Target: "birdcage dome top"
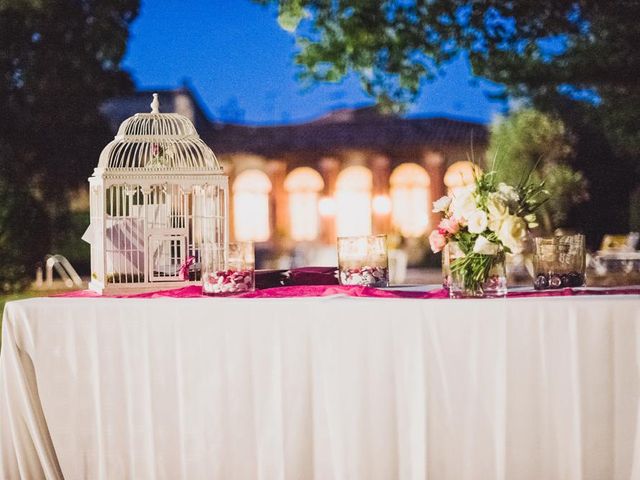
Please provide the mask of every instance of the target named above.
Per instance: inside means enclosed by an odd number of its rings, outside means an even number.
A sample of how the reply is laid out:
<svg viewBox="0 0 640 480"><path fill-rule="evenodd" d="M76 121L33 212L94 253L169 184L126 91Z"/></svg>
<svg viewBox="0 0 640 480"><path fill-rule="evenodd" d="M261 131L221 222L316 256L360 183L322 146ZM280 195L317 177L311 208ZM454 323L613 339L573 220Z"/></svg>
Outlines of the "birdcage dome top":
<svg viewBox="0 0 640 480"><path fill-rule="evenodd" d="M192 122L184 116L176 113L160 113L157 93L153 95L150 113L138 113L128 118L120 125L117 135L103 150L100 156L98 167L104 171L115 170L119 173L132 172L166 172L177 173L181 171L192 173L196 172L221 173L222 169L214 153L200 138Z"/></svg>

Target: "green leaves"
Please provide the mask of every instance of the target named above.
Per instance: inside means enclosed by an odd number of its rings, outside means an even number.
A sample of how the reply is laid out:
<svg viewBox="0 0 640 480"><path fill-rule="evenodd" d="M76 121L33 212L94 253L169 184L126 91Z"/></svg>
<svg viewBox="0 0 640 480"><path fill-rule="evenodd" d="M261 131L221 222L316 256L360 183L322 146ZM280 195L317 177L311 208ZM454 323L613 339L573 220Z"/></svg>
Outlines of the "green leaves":
<svg viewBox="0 0 640 480"><path fill-rule="evenodd" d="M301 0L282 0L279 2L278 19L278 23L281 28L289 32L294 32L297 28L304 15L304 11Z"/></svg>
<svg viewBox="0 0 640 480"><path fill-rule="evenodd" d="M438 47L443 43L450 42L450 38L431 29L426 33L420 16L429 11L424 1L406 2L371 0L350 1L346 0L253 0L263 4L273 3L278 6L278 22L283 29L296 33L300 50L296 57L296 63L302 67L300 78L306 82L338 82L351 72L356 75L366 93L376 98L383 110L397 112L416 98L424 82L435 78L440 64L452 58L457 52Z"/></svg>
<svg viewBox="0 0 640 480"><path fill-rule="evenodd" d="M495 163L499 179L508 183L517 183L517 189L522 199L517 215L523 216L541 208L540 215L546 230L550 231L559 226L566 220L570 209L587 198L587 185L582 175L567 163L573 149L573 139L566 131L564 123L555 117L531 108L522 108L491 127L490 145L488 154L499 160Z"/></svg>
<svg viewBox="0 0 640 480"><path fill-rule="evenodd" d="M602 131L613 144L618 154L640 156L640 134L637 127L640 122L640 52L638 48L637 21L640 16L640 2L633 0L606 1L536 0L501 1L497 0L253 0L259 3L278 5L278 21L282 28L308 40L301 47L297 60L307 81L338 81L351 72L357 75L365 92L390 109L411 102L438 73L438 69L461 53L468 55L475 75L487 78L499 84L490 95L505 101L510 97L527 99L551 112L557 112L562 108L558 99L567 101L586 92L600 100L591 104L603 117ZM531 129L533 138L538 129Z"/></svg>

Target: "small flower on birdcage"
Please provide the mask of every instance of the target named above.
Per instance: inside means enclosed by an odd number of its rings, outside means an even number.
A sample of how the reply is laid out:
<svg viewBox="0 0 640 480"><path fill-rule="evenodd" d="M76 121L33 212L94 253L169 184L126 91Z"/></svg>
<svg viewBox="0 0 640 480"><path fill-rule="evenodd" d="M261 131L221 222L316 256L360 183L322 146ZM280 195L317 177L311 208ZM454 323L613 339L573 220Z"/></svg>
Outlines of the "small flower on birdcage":
<svg viewBox="0 0 640 480"><path fill-rule="evenodd" d="M156 143L155 143L153 144L152 145L151 152L153 157L158 157L163 155L163 150L162 146Z"/></svg>

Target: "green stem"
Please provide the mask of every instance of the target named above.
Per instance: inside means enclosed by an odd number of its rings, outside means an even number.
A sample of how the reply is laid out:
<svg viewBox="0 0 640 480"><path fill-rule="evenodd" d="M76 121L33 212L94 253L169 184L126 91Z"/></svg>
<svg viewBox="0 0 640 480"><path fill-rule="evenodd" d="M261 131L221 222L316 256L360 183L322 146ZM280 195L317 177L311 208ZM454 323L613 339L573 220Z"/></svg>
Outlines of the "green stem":
<svg viewBox="0 0 640 480"><path fill-rule="evenodd" d="M482 293L484 284L488 279L494 264L502 258L502 253L495 255L484 255L475 253L471 253L451 261L451 272L458 275L462 282L464 289L473 292Z"/></svg>

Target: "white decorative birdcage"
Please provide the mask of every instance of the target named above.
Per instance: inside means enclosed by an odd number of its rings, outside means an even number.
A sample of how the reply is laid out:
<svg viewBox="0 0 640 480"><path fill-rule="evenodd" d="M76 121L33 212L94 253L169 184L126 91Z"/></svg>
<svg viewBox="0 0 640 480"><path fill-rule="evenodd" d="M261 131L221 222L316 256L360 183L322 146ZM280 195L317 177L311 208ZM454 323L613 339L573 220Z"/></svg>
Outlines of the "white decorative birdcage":
<svg viewBox="0 0 640 480"><path fill-rule="evenodd" d="M139 113L122 122L116 137L102 151L98 165L90 179L90 226L83 238L91 244L91 289L103 293L131 293L183 286L199 282L202 262L211 262L213 268L222 268L228 242L228 180L212 150L202 141L191 122L184 116L172 113L160 113L157 94L153 94L152 113Z"/></svg>

